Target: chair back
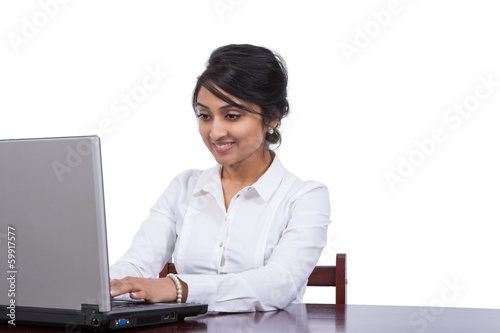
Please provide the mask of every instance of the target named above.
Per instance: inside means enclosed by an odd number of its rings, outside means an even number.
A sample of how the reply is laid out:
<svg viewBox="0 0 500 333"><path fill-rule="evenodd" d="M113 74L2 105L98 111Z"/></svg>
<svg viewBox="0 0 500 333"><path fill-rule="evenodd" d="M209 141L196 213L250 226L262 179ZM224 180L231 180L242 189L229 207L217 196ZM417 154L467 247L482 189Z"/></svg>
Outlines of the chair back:
<svg viewBox="0 0 500 333"><path fill-rule="evenodd" d="M307 286L336 287L336 304L346 304L346 287L347 283L346 274L346 254L340 253L336 255L336 266L316 266L309 277ZM168 273L177 274L174 263L167 263L159 275L159 277L166 277Z"/></svg>

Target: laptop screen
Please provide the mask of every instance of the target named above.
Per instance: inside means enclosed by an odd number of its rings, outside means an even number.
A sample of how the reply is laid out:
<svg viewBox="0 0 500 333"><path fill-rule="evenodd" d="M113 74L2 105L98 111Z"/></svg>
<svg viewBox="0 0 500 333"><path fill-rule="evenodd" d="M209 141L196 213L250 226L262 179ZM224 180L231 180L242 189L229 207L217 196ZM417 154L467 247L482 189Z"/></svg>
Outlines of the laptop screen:
<svg viewBox="0 0 500 333"><path fill-rule="evenodd" d="M1 264L0 291L0 304L6 305L15 302L15 306L39 307L80 310L82 304L98 304L100 311L110 311L108 263L100 147L98 136L77 137L6 140L0 140L0 252L7 257L0 259L6 263L9 255L9 266Z"/></svg>

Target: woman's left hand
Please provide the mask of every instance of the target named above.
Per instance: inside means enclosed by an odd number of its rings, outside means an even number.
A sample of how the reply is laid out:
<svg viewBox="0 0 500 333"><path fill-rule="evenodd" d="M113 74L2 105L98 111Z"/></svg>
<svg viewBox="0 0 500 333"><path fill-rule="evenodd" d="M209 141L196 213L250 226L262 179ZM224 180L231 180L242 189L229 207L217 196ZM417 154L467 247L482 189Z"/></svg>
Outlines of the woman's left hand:
<svg viewBox="0 0 500 333"><path fill-rule="evenodd" d="M111 297L115 297L129 292L132 299L143 299L148 302L154 303L161 302L171 302L176 300L177 296L177 290L175 284L171 278L155 278L155 279L131 277L126 277L122 279L111 279L110 282ZM183 295L183 301L186 296Z"/></svg>

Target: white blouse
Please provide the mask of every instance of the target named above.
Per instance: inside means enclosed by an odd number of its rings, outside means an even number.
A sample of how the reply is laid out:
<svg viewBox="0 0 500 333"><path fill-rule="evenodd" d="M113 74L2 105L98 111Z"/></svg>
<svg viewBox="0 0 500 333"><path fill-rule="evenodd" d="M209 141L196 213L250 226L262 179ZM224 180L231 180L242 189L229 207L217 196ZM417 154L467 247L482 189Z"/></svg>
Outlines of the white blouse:
<svg viewBox="0 0 500 333"><path fill-rule="evenodd" d="M121 278L128 276L155 278L173 256L179 278L189 285L187 302L207 303L210 311L236 312L247 311L264 311L282 309L295 300L301 301L308 277L316 264L327 239L327 228L330 221L330 208L328 190L323 184L313 181L302 181L284 168L276 155L273 163L257 182L241 190L233 197L227 210L225 208L219 165L205 171L189 170L176 177L152 208L149 217L142 224L141 228L135 236L131 247L122 258L110 268L110 278Z"/></svg>

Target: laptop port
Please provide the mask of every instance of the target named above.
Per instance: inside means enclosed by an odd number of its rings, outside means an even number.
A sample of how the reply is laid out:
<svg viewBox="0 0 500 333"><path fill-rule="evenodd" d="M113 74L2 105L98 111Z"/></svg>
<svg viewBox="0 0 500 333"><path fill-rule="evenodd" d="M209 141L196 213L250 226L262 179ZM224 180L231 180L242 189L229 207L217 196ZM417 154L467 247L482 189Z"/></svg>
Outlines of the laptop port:
<svg viewBox="0 0 500 333"><path fill-rule="evenodd" d="M129 319L123 318L121 319L119 319L115 320L115 326L121 326L126 325L130 323Z"/></svg>
<svg viewBox="0 0 500 333"><path fill-rule="evenodd" d="M177 314L174 310L172 313L168 313L163 316L163 320L168 320L172 319L173 320L177 319Z"/></svg>

